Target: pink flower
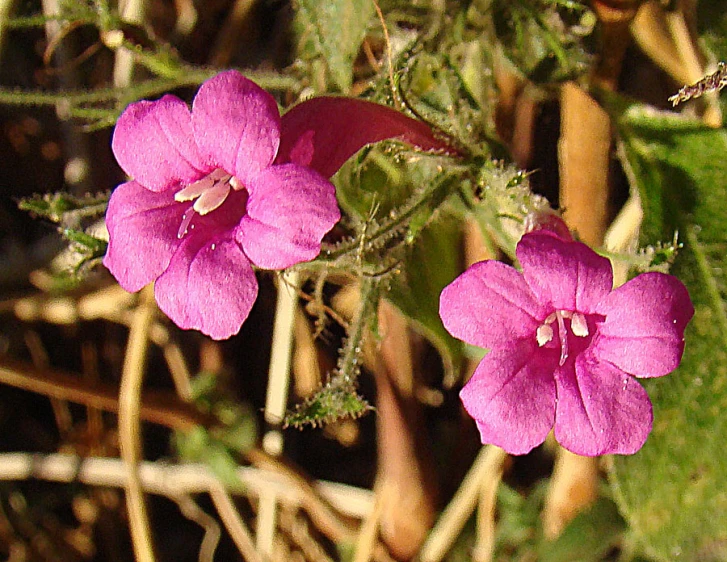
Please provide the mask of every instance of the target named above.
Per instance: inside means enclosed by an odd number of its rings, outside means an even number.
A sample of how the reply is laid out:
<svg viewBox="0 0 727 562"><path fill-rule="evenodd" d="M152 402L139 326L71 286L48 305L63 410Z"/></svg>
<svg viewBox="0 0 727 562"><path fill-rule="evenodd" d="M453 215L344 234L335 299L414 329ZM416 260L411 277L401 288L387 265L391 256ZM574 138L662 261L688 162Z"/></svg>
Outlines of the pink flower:
<svg viewBox="0 0 727 562"><path fill-rule="evenodd" d="M253 268L280 269L315 258L319 252L322 238L340 218L333 185L327 180L354 152L370 142L396 137L425 149L446 149L423 124L382 106L358 100L323 98L300 104L281 119L274 98L235 70L216 75L201 86L190 109L181 99L169 94L154 102L142 101L130 105L118 119L111 146L120 165L133 180L120 185L112 195L106 217L110 241L104 263L123 288L133 293L155 279L155 295L160 308L180 327L197 329L218 340L238 332L256 299L258 287ZM363 113L380 119L358 125Z"/></svg>
<svg viewBox="0 0 727 562"><path fill-rule="evenodd" d="M611 453L632 454L642 447L652 427L652 405L643 387L632 377L654 377L666 375L678 366L684 349L684 329L695 312L686 289L675 277L659 273L643 273L613 291L611 262L581 243L565 240L545 229L525 234L517 246L517 257L523 268L522 273L500 262L487 261L474 264L441 292L440 315L448 331L468 343L490 349L460 394L466 410L475 419L483 443L492 443L512 454L524 454L543 442L553 426L558 443L576 454L593 456Z"/></svg>

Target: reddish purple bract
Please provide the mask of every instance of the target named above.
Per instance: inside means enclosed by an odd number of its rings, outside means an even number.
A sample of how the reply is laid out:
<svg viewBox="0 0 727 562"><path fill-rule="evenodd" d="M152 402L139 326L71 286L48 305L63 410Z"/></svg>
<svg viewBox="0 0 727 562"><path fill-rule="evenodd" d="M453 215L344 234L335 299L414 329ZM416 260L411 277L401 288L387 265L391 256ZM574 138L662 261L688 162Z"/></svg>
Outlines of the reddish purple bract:
<svg viewBox="0 0 727 562"><path fill-rule="evenodd" d="M675 277L660 273L644 273L612 291L613 276L610 262L583 244L543 230L525 234L516 248L523 273L498 261L477 262L441 292L440 314L447 331L470 344L490 349L460 394L466 410L475 419L483 443L496 444L512 454L524 454L543 442L553 427L558 443L576 454L593 456L611 453L632 454L642 447L652 427L652 407L647 394L634 377L659 377L677 368L684 349L684 329L695 312L686 289Z"/></svg>

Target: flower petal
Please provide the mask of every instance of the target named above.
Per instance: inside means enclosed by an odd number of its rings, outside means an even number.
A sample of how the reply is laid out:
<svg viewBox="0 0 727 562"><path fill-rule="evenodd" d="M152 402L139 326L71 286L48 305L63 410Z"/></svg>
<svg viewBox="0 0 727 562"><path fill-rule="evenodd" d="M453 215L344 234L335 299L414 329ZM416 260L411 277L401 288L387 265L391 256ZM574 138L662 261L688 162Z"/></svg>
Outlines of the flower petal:
<svg viewBox="0 0 727 562"><path fill-rule="evenodd" d="M115 127L112 140L112 149L119 164L126 174L148 189L158 192L195 181L207 172L194 140L190 113L186 104L176 96L166 95L156 101L140 101L129 105L119 118Z"/></svg>
<svg viewBox="0 0 727 562"><path fill-rule="evenodd" d="M103 262L124 289L131 292L137 291L155 279L166 269L173 254L180 243L177 237L178 228L187 205L178 203L174 199L174 193L170 191L159 193L152 192L136 182L133 181L119 185L112 193L106 215L106 225L109 232L109 246Z"/></svg>
<svg viewBox="0 0 727 562"><path fill-rule="evenodd" d="M679 364L684 348L684 329L695 312L686 288L676 277L660 273L653 272L639 275L612 292L599 306L598 311L605 316L605 321L599 326L593 352L601 361L608 361L628 373L643 377L662 376L674 370Z"/></svg>
<svg viewBox="0 0 727 562"><path fill-rule="evenodd" d="M192 121L195 138L203 155L211 167L220 167L246 184L252 177L271 164L277 152L280 138L280 118L276 102L268 93L236 71L225 71L206 81L199 90L193 102Z"/></svg>
<svg viewBox="0 0 727 562"><path fill-rule="evenodd" d="M552 373L559 358L552 350L539 349L534 341L522 340L513 344L513 348L493 350L486 355L460 393L465 409L475 420L481 436L482 443L489 443L499 446L511 454L525 454L544 441L555 421L555 384Z"/></svg>
<svg viewBox="0 0 727 562"><path fill-rule="evenodd" d="M596 456L604 454L633 454L642 447L651 429L653 417L651 404L646 392L636 380L609 363L597 361L589 352L583 352L573 361L568 361L555 372L558 399L555 426L555 438L562 446L576 454L586 456Z"/></svg>
<svg viewBox="0 0 727 562"><path fill-rule="evenodd" d="M554 309L576 311L586 314L593 313L599 302L608 295L612 288L613 280L612 268L608 259L600 256L583 243L562 240L552 234L536 231L523 236L517 247L516 254L523 268L523 275L539 302L552 304Z"/></svg>
<svg viewBox="0 0 727 562"><path fill-rule="evenodd" d="M257 296L258 284L250 263L237 243L229 238L219 238L215 241L198 235L192 235L184 238L179 250L175 253L167 269L158 279L155 286L155 296L160 308L180 327L186 329L197 329L215 339L225 339L238 332L243 322L247 318Z"/></svg>
<svg viewBox="0 0 727 562"><path fill-rule="evenodd" d="M527 285L522 275L513 268L497 261L492 260L475 263L443 290L440 296L440 316L447 330L454 336L476 346L487 348L495 348L504 346L517 339L530 338L535 342L535 336L538 325L551 311L539 304Z"/></svg>
<svg viewBox="0 0 727 562"><path fill-rule="evenodd" d="M364 100L342 97L317 97L299 103L282 116L281 141L276 163L292 162L312 168L326 177L330 177L353 155L366 145L388 139L396 139L426 151L436 150L451 153L456 152L452 147L435 138L430 127L391 108Z"/></svg>
<svg viewBox="0 0 727 562"><path fill-rule="evenodd" d="M282 269L291 265L312 259L320 252L322 238L341 217L335 195L335 187L327 180L312 170L293 164L269 167L249 184L249 198L247 202L247 212L236 232L236 238L254 264L265 269Z"/></svg>

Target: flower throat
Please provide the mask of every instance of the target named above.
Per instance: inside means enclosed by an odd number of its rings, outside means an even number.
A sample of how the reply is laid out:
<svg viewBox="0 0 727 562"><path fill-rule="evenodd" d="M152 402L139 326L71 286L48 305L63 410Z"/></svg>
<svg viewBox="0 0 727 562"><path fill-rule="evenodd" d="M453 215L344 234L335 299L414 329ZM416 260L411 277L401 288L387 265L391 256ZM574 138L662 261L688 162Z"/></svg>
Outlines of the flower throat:
<svg viewBox="0 0 727 562"><path fill-rule="evenodd" d="M549 315L539 327L536 332L536 339L540 347L544 346L548 343L553 340L554 334L553 324L557 324L558 333L558 337L560 341L561 351L559 365L563 366L569 356L568 335L569 330L575 337L584 338L590 334L586 317L582 313L563 310L557 310Z"/></svg>
<svg viewBox="0 0 727 562"><path fill-rule="evenodd" d="M239 191L245 188L239 179L218 167L206 176L186 186L175 194L175 201L180 202L194 201L195 202L184 212L177 235L178 240L182 238L195 226L191 222L196 215L203 216L219 208L227 199L231 191Z"/></svg>

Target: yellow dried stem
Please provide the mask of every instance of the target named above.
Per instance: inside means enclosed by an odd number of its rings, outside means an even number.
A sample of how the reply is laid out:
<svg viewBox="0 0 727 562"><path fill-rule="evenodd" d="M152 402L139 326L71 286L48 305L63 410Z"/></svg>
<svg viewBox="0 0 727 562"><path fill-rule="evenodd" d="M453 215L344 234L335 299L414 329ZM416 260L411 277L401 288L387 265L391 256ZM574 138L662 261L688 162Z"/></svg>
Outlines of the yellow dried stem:
<svg viewBox="0 0 727 562"><path fill-rule="evenodd" d="M438 562L442 560L456 539L475 508L481 496L479 495L487 482L494 483L499 483L507 453L498 447L489 445L482 448L456 493L439 518L434 528L420 551L418 559L422 562Z"/></svg>
<svg viewBox="0 0 727 562"><path fill-rule="evenodd" d="M294 335L295 345L293 357L293 369L295 393L302 398L312 395L321 385L321 368L318 356L318 351L311 327L303 312L299 308L295 315Z"/></svg>
<svg viewBox="0 0 727 562"><path fill-rule="evenodd" d="M598 467L596 458L578 456L562 448L559 448L543 515L543 531L546 538L553 539L559 535L567 524L581 511L587 506L591 505L597 496Z"/></svg>
<svg viewBox="0 0 727 562"><path fill-rule="evenodd" d="M229 12L215 43L212 53L209 58L210 65L214 67L227 67L233 55L238 47L242 36L249 45L253 43L258 32L257 27L251 17L256 4L255 0L235 0L232 8Z"/></svg>
<svg viewBox="0 0 727 562"><path fill-rule="evenodd" d="M561 96L561 135L558 148L560 172L560 203L564 211L564 218L570 228L576 231L581 240L592 246L600 246L607 228L609 193L608 175L610 160L611 136L611 126L609 116L590 95L573 82L563 85Z"/></svg>
<svg viewBox="0 0 727 562"><path fill-rule="evenodd" d="M142 460L140 413L142 384L149 341L148 330L156 310L153 294L153 287L149 285L143 289L139 305L133 317L130 329L126 353L122 369L121 384L119 395L119 442L121 457L128 469L128 476L126 486L126 501L132 542L136 560L140 562L151 562L155 561L149 518L147 513L143 489L138 471L139 464Z"/></svg>
<svg viewBox="0 0 727 562"><path fill-rule="evenodd" d="M705 76L707 70L702 63L696 39L690 31L687 21L689 15L683 10L689 10L688 6L683 9L680 5L676 10L666 12L659 2L651 1L645 3L639 10L631 26L632 36L639 46L656 64L669 74L677 83L686 84L696 83ZM707 126L721 127L722 117L716 94L711 93L704 96L705 109L702 118Z"/></svg>
<svg viewBox="0 0 727 562"><path fill-rule="evenodd" d="M257 552L250 532L247 526L242 519L229 493L221 484L210 486L209 494L225 527L228 531L244 560L248 562L265 562L269 559L262 554Z"/></svg>

